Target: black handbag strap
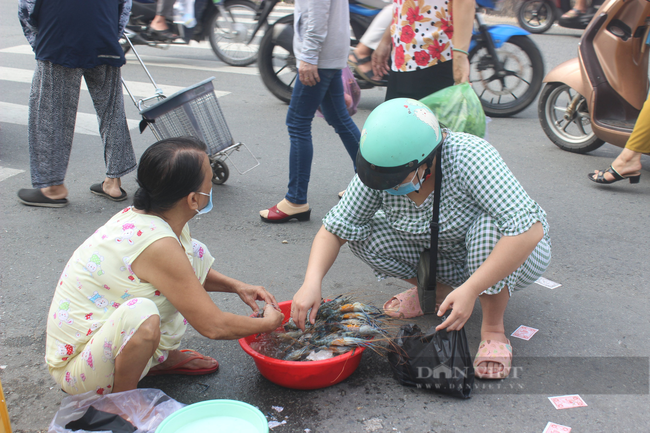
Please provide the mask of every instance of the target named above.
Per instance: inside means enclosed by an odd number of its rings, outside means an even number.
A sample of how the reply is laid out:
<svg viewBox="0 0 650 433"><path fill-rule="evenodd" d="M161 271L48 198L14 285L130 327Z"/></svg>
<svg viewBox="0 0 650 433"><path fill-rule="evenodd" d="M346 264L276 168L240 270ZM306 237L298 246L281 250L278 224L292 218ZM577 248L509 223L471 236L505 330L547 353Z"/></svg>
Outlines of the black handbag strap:
<svg viewBox="0 0 650 433"><path fill-rule="evenodd" d="M430 274L428 290L435 290L437 277L437 262L438 238L440 195L442 184L442 171L441 167L442 145L441 145L436 155L435 184L433 210L433 214L430 226L431 231L430 248L430 266L429 270Z"/></svg>

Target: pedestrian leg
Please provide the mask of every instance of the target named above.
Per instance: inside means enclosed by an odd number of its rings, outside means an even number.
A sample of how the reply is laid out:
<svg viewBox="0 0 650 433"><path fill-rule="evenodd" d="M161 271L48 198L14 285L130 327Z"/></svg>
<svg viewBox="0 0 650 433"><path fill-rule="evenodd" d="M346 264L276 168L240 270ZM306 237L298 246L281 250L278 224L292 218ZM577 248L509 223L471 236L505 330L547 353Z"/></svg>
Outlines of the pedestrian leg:
<svg viewBox="0 0 650 433"><path fill-rule="evenodd" d="M115 198L123 195L120 178L135 169L137 164L126 119L120 74L120 69L107 65L101 65L91 69L84 70L84 75L98 118L100 133L104 146L104 157L106 168L106 178L103 184L104 192Z"/></svg>

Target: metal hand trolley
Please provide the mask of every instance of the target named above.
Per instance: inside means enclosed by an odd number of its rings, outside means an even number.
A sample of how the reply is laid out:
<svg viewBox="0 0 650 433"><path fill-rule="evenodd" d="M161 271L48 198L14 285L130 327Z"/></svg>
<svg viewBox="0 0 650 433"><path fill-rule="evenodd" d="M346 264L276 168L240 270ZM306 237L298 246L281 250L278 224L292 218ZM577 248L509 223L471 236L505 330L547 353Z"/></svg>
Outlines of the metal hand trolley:
<svg viewBox="0 0 650 433"><path fill-rule="evenodd" d="M213 173L212 183L219 185L224 183L228 179L230 172L225 162L227 159L240 174L244 174L258 166L259 162L248 147L242 142L235 143L227 125L216 96L212 82L215 77L211 77L201 82L186 88L168 97L163 94L163 90L158 86L139 55L128 38L131 48L155 89L155 95L137 100L122 77L122 83L143 119L140 124L141 134L148 125L157 140L187 136L197 137L208 146L208 154ZM255 165L242 172L230 156L235 152L244 147L255 161ZM146 105L150 101L156 101L151 105Z"/></svg>

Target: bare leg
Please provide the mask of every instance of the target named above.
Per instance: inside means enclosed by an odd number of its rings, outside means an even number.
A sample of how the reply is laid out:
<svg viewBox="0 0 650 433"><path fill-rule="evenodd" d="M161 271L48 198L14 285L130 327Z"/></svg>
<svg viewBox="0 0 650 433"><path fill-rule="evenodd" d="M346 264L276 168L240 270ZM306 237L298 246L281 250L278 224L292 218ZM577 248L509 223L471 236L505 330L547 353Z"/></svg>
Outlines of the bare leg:
<svg viewBox="0 0 650 433"><path fill-rule="evenodd" d="M68 194L67 188L62 184L60 185L55 185L44 188L41 188L41 192L47 197L54 200L66 198Z"/></svg>
<svg viewBox="0 0 650 433"><path fill-rule="evenodd" d="M641 160L641 153L626 148L625 147L611 165L620 175L625 177L639 175L642 167ZM605 173L604 178L608 181L614 181L614 176L609 173ZM596 169L595 173L596 177L600 171Z"/></svg>
<svg viewBox="0 0 650 433"><path fill-rule="evenodd" d="M160 317L154 314L143 322L124 347L122 351L115 359L115 374L114 379L113 392L118 392L136 389L142 373L159 345L160 335Z"/></svg>
<svg viewBox="0 0 650 433"><path fill-rule="evenodd" d="M121 187L121 178L110 178L106 177L103 183L103 190L108 194L113 197L120 197L122 193L120 189Z"/></svg>
<svg viewBox="0 0 650 433"><path fill-rule="evenodd" d="M156 15L152 21L150 25L152 29L160 31L168 29L167 23L165 17L160 15Z"/></svg>
<svg viewBox="0 0 650 433"><path fill-rule="evenodd" d="M503 342L509 341L505 335L504 320L504 315L509 299L509 291L506 285L497 295L483 295L479 296L483 315L481 330L481 340L489 340ZM479 374L487 374L499 372L503 370L503 365L492 362L481 362L477 368L481 370Z"/></svg>

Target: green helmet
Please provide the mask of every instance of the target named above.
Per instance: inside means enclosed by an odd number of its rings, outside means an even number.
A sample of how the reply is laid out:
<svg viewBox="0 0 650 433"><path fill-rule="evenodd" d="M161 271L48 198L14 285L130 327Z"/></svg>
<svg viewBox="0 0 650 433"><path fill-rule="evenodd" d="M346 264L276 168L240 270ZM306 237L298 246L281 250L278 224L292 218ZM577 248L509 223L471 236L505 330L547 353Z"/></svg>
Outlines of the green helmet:
<svg viewBox="0 0 650 433"><path fill-rule="evenodd" d="M373 110L365 122L360 139L360 148L356 158L357 172L361 181L370 188L378 190L385 190L396 186L403 182L406 176L424 163L431 164L438 148L441 144L443 138L437 118L427 106L416 100L404 98L398 98L384 102Z"/></svg>

